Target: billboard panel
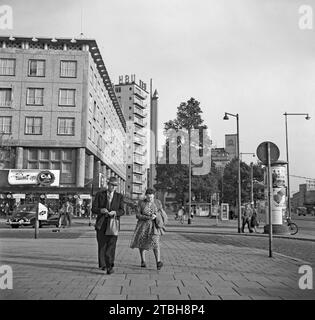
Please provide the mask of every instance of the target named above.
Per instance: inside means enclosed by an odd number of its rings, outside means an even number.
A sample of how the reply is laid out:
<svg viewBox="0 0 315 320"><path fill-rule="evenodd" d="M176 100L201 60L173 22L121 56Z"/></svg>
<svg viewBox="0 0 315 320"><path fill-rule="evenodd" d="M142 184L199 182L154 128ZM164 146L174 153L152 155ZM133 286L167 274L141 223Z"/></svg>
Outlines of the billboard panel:
<svg viewBox="0 0 315 320"><path fill-rule="evenodd" d="M25 169L11 169L7 170L0 170L0 187L7 187L20 185L39 186L47 186L58 187L60 183L60 170L55 170Z"/></svg>

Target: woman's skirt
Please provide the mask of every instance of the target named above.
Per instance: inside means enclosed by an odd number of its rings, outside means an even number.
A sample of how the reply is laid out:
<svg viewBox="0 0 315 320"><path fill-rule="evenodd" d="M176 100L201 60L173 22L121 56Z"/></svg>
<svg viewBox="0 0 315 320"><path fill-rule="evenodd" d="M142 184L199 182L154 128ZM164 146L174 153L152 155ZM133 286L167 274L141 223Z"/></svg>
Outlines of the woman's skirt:
<svg viewBox="0 0 315 320"><path fill-rule="evenodd" d="M130 248L137 248L141 249L146 250L156 249L159 248L160 242L160 235L154 234L154 230L153 221L151 220L138 220L132 239L131 238Z"/></svg>

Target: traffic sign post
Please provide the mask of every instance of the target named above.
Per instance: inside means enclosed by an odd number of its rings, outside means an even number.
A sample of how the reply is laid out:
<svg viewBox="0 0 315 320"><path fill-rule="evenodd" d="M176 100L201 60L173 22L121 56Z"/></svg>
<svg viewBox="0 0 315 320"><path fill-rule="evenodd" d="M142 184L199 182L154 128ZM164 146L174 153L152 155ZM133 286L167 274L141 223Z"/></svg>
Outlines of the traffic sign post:
<svg viewBox="0 0 315 320"><path fill-rule="evenodd" d="M39 229L39 218L38 220L39 212L39 205L37 205L37 208L35 218L35 226L34 224L35 230L35 239L39 238L38 237Z"/></svg>
<svg viewBox="0 0 315 320"><path fill-rule="evenodd" d="M272 207L271 203L272 195L272 180L271 163L271 159L270 144L271 143L267 142L267 156L268 176L268 207L269 227L269 257L272 257L272 213L271 215Z"/></svg>
<svg viewBox="0 0 315 320"><path fill-rule="evenodd" d="M258 158L267 168L267 181L268 203L268 209L269 231L269 257L272 257L272 239L273 237L272 218L272 175L271 164L279 159L280 153L279 149L273 142L267 141L260 144L257 149L256 153Z"/></svg>

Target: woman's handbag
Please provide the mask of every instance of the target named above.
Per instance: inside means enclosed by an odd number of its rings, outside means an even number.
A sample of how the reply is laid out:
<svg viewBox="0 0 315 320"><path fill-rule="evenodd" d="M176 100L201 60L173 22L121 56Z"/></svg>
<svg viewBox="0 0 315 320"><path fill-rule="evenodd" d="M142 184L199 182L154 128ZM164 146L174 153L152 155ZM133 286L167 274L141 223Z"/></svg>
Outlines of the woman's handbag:
<svg viewBox="0 0 315 320"><path fill-rule="evenodd" d="M119 226L119 222L117 218L115 217L108 219L106 228L105 235L111 235L118 236Z"/></svg>
<svg viewBox="0 0 315 320"><path fill-rule="evenodd" d="M155 227L159 230L162 235L164 234L166 230L165 226L167 223L167 216L164 210L163 209L159 209L156 214L155 225Z"/></svg>

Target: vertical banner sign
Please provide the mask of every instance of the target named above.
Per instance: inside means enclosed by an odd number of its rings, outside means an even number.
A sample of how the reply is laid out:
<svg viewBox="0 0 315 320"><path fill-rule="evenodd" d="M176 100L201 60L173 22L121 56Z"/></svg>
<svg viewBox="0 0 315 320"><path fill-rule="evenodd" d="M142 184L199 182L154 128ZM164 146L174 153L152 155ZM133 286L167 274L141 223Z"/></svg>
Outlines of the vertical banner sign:
<svg viewBox="0 0 315 320"><path fill-rule="evenodd" d="M44 205L42 203L38 203L38 220L47 220L48 218L48 208Z"/></svg>

